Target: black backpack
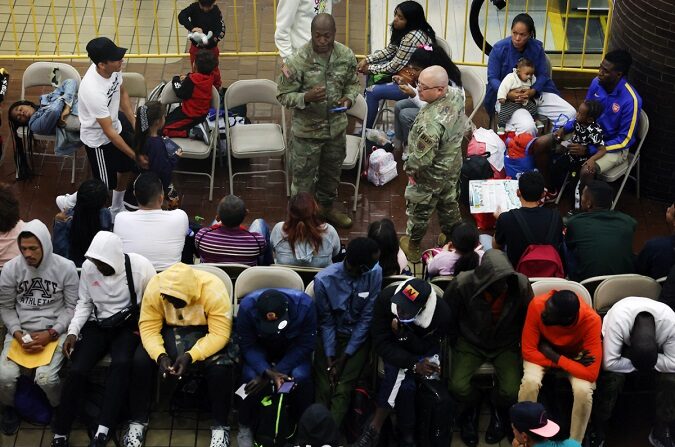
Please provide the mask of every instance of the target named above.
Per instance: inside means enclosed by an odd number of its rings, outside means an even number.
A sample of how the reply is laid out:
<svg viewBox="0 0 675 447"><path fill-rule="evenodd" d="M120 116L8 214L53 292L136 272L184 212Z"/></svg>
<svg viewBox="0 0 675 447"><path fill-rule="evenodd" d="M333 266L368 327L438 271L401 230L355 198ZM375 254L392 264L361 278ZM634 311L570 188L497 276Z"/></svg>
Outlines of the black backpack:
<svg viewBox="0 0 675 447"><path fill-rule="evenodd" d="M293 419L290 410L290 406L288 402L288 395L283 393L275 393L264 397L259 401L258 419L253 431L254 435L254 447L281 447L286 445L292 439L296 432L297 424Z"/></svg>
<svg viewBox="0 0 675 447"><path fill-rule="evenodd" d="M451 406L450 397L447 388L441 380L418 380L416 396L416 442L419 447L446 447L450 444L452 436L451 417Z"/></svg>
<svg viewBox="0 0 675 447"><path fill-rule="evenodd" d="M375 403L371 394L364 386L357 386L352 393L349 409L344 419L345 435L349 444L354 443L361 435L368 422L375 411Z"/></svg>
<svg viewBox="0 0 675 447"><path fill-rule="evenodd" d="M474 155L464 158L460 175L460 201L469 206L469 180L483 180L493 178L494 173L488 159L491 155L489 151L479 155Z"/></svg>

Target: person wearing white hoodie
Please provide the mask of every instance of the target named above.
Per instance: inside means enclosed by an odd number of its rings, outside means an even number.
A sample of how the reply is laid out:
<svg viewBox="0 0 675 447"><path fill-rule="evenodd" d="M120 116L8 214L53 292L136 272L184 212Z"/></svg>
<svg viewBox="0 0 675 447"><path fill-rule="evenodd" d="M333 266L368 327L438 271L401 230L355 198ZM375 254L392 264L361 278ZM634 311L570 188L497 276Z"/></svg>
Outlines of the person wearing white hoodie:
<svg viewBox="0 0 675 447"><path fill-rule="evenodd" d="M40 220L33 220L25 224L17 239L21 255L15 257L4 265L0 277L0 314L7 331L0 359L0 404L4 405L2 422L0 428L4 434L14 434L18 429L19 419L13 407L17 381L21 373L20 366L7 357L12 343L17 342L25 353L40 352L53 341L59 342L49 363L35 368L35 383L42 388L52 406L58 406L60 395L60 380L58 374L64 360L61 349L66 337L66 330L72 318L77 299L78 281L77 271L73 262L54 253L48 228Z"/></svg>
<svg viewBox="0 0 675 447"><path fill-rule="evenodd" d="M126 400L133 356L140 341L138 333L138 312L145 287L156 272L150 261L138 254L123 252L121 239L111 232L99 231L93 239L85 255L86 260L83 264L79 286L79 297L63 348L63 354L72 361L62 393L61 400L53 426L54 436L51 447L65 447L69 446L67 438L85 390L81 385L98 362L109 352L112 362L108 369L104 398L97 431L90 445L94 447L107 445L109 428L116 424L120 409ZM130 309L130 317L123 322L113 325L106 319Z"/></svg>
<svg viewBox="0 0 675 447"><path fill-rule="evenodd" d="M311 37L311 23L316 14L325 13L331 14L332 10L332 0L279 0L277 8L276 19L275 43L284 62L298 49L310 41Z"/></svg>

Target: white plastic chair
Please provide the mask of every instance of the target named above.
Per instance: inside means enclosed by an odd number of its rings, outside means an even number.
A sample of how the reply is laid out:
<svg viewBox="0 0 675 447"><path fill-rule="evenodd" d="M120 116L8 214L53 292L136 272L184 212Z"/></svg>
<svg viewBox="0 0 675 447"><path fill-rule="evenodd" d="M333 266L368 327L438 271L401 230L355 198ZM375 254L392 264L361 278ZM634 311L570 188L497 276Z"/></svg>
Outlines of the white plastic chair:
<svg viewBox="0 0 675 447"><path fill-rule="evenodd" d="M230 85L225 93L224 101L227 118L227 111L234 107L251 103L261 103L279 107L281 111L281 125L274 123L259 123L243 125L229 126L229 120L225 119L227 128L228 162L230 193L234 195L234 177L238 175L247 175L276 172L284 173L287 197L290 193L286 137L285 108L276 100L277 90L277 84L271 80L263 79L254 79L252 80L239 80ZM232 164L232 158L244 159L281 156L284 169L273 169L250 171L233 173Z"/></svg>
<svg viewBox="0 0 675 447"><path fill-rule="evenodd" d="M610 169L606 172L600 174L598 178L606 182L611 183L623 177L620 187L612 203L611 209L614 209L619 199L629 177L636 182L636 195L639 200L640 194L640 152L647 135L649 128L649 119L645 111L641 109L638 126L637 135L638 142L634 153L629 152L627 158L622 164ZM635 166L635 176L630 175Z"/></svg>
<svg viewBox="0 0 675 447"><path fill-rule="evenodd" d="M212 156L210 173L195 171L189 171L175 170L172 172L176 173L205 176L209 178L209 201L212 201L213 195L215 171L216 152L215 148L219 138L219 133L217 127L213 131L206 129L209 133L208 140L208 144L201 141L188 138L171 138L183 149L182 159L206 159ZM160 98L160 102L165 105L180 103L181 101L176 95L171 85L167 85L162 91ZM211 108L215 109L217 117L220 109L220 97L216 88L212 86Z"/></svg>
<svg viewBox="0 0 675 447"><path fill-rule="evenodd" d="M360 183L361 173L364 154L365 150L366 140L365 134L366 130L365 124L367 116L367 105L364 97L360 93L351 108L347 110L347 114L361 121L361 136L349 135L346 136L346 154L342 166L342 170L350 170L358 166L356 174L356 179L355 183L343 182L339 183L350 186L354 189L353 211L356 212L358 199L358 191Z"/></svg>
<svg viewBox="0 0 675 447"><path fill-rule="evenodd" d="M146 81L144 77L141 73L131 72L122 72L123 86L130 99L135 99L136 107L142 105L145 101L148 95Z"/></svg>
<svg viewBox="0 0 675 447"><path fill-rule="evenodd" d="M589 306L593 306L592 298L590 293L584 286L579 283L561 278L544 278L533 283L532 286L533 292L535 296L544 294L549 292L552 290L568 290L573 292L583 299Z"/></svg>
<svg viewBox="0 0 675 447"><path fill-rule="evenodd" d="M235 283L234 294L236 303L249 293L256 290L264 288L286 288L304 291L305 287L302 279L299 274L288 268L279 266L255 266L242 271Z"/></svg>
<svg viewBox="0 0 675 447"><path fill-rule="evenodd" d="M654 279L646 276L638 275L616 275L606 279L599 284L595 290L593 299L596 311L601 314L605 314L615 303L624 298L630 296L636 296L654 299L657 300L661 292L661 285Z"/></svg>
<svg viewBox="0 0 675 447"><path fill-rule="evenodd" d="M485 97L486 89L485 83L468 67L461 66L460 69L463 87L466 93L472 98L473 108L471 114L467 115L469 120L472 121L475 115L482 105Z"/></svg>
<svg viewBox="0 0 675 447"><path fill-rule="evenodd" d="M33 63L27 67L23 74L22 81L21 99L25 100L26 90L31 87L48 86L52 85L53 72L54 68L58 68L60 80L62 82L67 79L74 79L79 86L81 81L81 77L78 71L70 65L58 62L47 62L42 61ZM33 154L45 157L59 157L72 159L71 170L71 184L75 183L76 152L71 155L65 155L63 156L44 152ZM45 135L33 134L33 139L37 141L41 141L56 142L55 135ZM28 137L28 126L17 129L17 136L25 141Z"/></svg>

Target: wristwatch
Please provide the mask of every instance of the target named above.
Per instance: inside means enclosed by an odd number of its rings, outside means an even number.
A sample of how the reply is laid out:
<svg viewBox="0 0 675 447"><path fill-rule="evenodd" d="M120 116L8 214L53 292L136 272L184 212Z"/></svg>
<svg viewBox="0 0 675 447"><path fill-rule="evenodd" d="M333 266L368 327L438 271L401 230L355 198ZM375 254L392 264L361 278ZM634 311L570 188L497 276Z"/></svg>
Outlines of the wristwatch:
<svg viewBox="0 0 675 447"><path fill-rule="evenodd" d="M51 339L54 340L58 339L59 335L57 331L52 328L48 329L48 331L49 334Z"/></svg>

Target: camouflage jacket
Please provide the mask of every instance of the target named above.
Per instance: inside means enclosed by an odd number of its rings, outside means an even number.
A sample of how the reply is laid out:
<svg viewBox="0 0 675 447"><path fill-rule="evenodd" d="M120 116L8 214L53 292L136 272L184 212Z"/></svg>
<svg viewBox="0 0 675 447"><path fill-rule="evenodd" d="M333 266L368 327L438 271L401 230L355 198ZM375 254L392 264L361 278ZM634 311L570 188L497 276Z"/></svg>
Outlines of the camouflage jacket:
<svg viewBox="0 0 675 447"><path fill-rule="evenodd" d="M319 56L314 52L311 41L302 47L287 60L286 64L292 76L288 77L282 74L279 78L277 99L286 107L293 109L292 130L294 135L303 138L332 139L345 132L347 125L347 117L345 113L331 113L329 110L337 105L338 100L345 97L354 102L361 88L357 77L356 64L356 59L351 49L335 41L329 61ZM304 103L304 93L316 86L326 86L326 100L321 102Z"/></svg>
<svg viewBox="0 0 675 447"><path fill-rule="evenodd" d="M464 110L464 98L461 89L449 88L445 96L439 98L421 109L411 129L409 136L409 157L404 166L406 173L414 178L417 183L424 184L434 188L438 187L458 176L462 163L461 144L466 126L466 118Z"/></svg>

